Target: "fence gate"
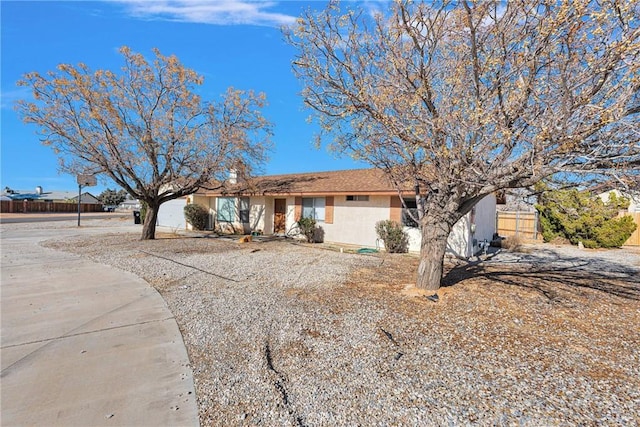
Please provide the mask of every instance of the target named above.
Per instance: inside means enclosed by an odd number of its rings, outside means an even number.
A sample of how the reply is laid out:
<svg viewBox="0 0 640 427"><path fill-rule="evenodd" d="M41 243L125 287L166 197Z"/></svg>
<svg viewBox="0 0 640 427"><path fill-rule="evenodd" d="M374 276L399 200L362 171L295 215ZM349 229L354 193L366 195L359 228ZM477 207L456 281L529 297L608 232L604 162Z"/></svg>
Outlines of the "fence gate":
<svg viewBox="0 0 640 427"><path fill-rule="evenodd" d="M542 237L539 229L538 212L508 211L496 211L496 229L498 234L503 237L516 236L528 240L542 241Z"/></svg>

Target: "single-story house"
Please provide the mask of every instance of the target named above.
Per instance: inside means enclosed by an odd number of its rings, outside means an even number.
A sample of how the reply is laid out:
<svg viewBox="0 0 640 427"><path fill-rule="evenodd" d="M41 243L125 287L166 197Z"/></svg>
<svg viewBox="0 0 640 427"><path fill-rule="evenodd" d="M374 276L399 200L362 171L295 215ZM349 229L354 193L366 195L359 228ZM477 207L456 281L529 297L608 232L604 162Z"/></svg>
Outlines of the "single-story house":
<svg viewBox="0 0 640 427"><path fill-rule="evenodd" d="M416 209L415 197L409 191L403 195L404 207L397 190L386 178L382 170L374 169L354 170L263 176L246 183L236 182L234 174L224 190L202 190L187 198L186 202L200 204L210 211L209 228L225 232L247 233L258 232L268 235L295 235L297 221L301 216L315 219L322 232L325 242L372 248L384 246L375 233L375 225L378 221L390 219L402 223L410 239L409 251L420 251L421 234L409 212ZM470 257L481 249L480 242L491 241L495 232L496 195L488 195L477 204L474 209L457 223L450 235L448 253L461 257Z"/></svg>

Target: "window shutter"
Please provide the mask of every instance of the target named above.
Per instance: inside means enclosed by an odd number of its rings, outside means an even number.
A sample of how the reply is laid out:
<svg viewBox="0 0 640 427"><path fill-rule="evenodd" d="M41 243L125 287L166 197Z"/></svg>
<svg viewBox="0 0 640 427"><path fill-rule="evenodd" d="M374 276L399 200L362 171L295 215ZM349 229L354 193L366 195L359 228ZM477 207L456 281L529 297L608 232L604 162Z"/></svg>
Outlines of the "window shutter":
<svg viewBox="0 0 640 427"><path fill-rule="evenodd" d="M397 196L393 196L391 197L390 206L390 220L400 223L401 223L402 219L402 204L400 198Z"/></svg>
<svg viewBox="0 0 640 427"><path fill-rule="evenodd" d="M302 216L302 197L295 197L294 216L294 220L297 222Z"/></svg>
<svg viewBox="0 0 640 427"><path fill-rule="evenodd" d="M325 223L330 224L334 223L333 222L334 210L334 197L332 196L327 196L325 200Z"/></svg>

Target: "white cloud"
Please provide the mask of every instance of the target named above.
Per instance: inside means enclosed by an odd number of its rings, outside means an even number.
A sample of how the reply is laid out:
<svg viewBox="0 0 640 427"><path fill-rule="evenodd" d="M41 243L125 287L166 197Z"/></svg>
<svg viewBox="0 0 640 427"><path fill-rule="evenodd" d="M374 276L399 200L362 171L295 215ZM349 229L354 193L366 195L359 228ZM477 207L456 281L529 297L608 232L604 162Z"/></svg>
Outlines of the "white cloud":
<svg viewBox="0 0 640 427"><path fill-rule="evenodd" d="M267 11L277 5L277 2L269 1L225 0L167 0L155 1L133 0L112 0L118 3L125 5L131 15L138 18L151 19L160 19L183 22L200 23L218 25L256 25L276 27L294 24L296 17L280 13Z"/></svg>
<svg viewBox="0 0 640 427"><path fill-rule="evenodd" d="M7 91L3 89L0 93L0 109L12 110L18 100L25 100L32 101L32 93L30 88L26 87L20 87L20 88L9 90Z"/></svg>

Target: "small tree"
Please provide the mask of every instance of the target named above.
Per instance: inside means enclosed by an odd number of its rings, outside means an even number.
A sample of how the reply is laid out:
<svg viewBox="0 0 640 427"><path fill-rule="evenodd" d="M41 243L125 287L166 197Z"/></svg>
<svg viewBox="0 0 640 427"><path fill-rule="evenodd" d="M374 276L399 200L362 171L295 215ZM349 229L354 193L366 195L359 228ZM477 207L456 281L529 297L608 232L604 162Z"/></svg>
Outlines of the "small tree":
<svg viewBox="0 0 640 427"><path fill-rule="evenodd" d="M97 198L105 205L118 205L126 199L127 195L126 191L122 189L118 191L108 188L102 192Z"/></svg>
<svg viewBox="0 0 640 427"><path fill-rule="evenodd" d="M155 60L151 61L123 46L120 51L124 58L124 66L119 73L108 70L91 71L85 64L62 64L44 76L37 72L27 73L18 85L32 88L33 99L19 101L16 108L24 121L38 126L45 145L50 145L60 156L62 171L74 174L87 172L106 175L133 197L147 205L141 239L154 239L159 207L165 202L195 193L201 186L210 186L212 182L224 182L229 170L247 175L264 161L271 133L271 125L259 112L266 104L265 95L229 88L219 102L205 102L194 90L205 81L196 72L186 67L174 56L164 56L155 48Z"/></svg>
<svg viewBox="0 0 640 427"><path fill-rule="evenodd" d="M623 197L616 197L615 193L610 194L609 202L605 204L600 198L592 195L588 192L575 189L565 189L561 190L545 191L540 195L540 202L536 207L540 214L540 220L544 240L548 242L558 237L567 238L573 245L582 242L587 248L602 248L620 247L632 234L636 226L631 216L618 217L618 212L629 207L629 200Z"/></svg>
<svg viewBox="0 0 640 427"><path fill-rule="evenodd" d="M302 234L305 236L308 243L315 243L316 224L316 220L309 218L303 218L298 219L298 225Z"/></svg>
<svg viewBox="0 0 640 427"><path fill-rule="evenodd" d="M196 204L189 204L184 207L184 214L186 221L192 225L195 230L204 230L207 224L208 212L206 208L200 205Z"/></svg>
<svg viewBox="0 0 640 427"><path fill-rule="evenodd" d="M377 222L375 227L377 235L384 243L386 251L390 253L406 253L408 250L408 244L409 242L407 233L403 229L402 225L394 221L387 220Z"/></svg>

